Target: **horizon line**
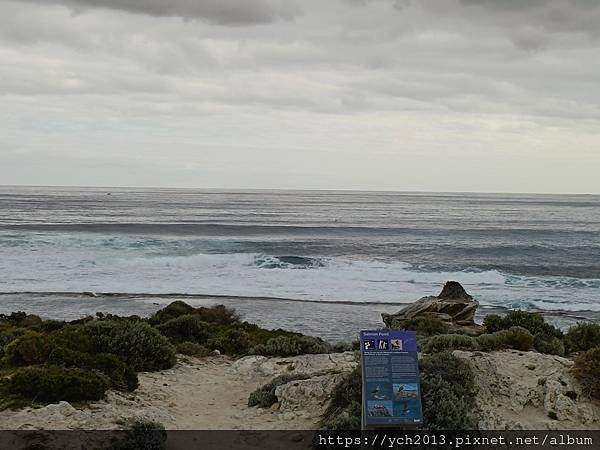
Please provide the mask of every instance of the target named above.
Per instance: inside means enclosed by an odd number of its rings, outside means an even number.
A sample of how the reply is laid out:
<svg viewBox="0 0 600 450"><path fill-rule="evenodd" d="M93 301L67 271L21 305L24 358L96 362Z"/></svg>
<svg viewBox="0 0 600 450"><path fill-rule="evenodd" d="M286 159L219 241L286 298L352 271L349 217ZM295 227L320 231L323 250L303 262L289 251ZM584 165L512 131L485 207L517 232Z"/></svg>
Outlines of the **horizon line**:
<svg viewBox="0 0 600 450"><path fill-rule="evenodd" d="M600 195L600 192L595 193L589 192L556 192L492 191L465 190L447 191L441 191L410 189L403 190L399 189L364 189L342 188L269 188L247 187L189 187L163 186L117 185L113 186L105 185L63 185L57 184L53 185L41 184L0 184L0 188L22 187L43 188L63 188L104 189L145 189L168 190L241 191L276 191L315 192L345 192L368 193L403 193L426 194L483 194L506 195L537 195L592 196Z"/></svg>

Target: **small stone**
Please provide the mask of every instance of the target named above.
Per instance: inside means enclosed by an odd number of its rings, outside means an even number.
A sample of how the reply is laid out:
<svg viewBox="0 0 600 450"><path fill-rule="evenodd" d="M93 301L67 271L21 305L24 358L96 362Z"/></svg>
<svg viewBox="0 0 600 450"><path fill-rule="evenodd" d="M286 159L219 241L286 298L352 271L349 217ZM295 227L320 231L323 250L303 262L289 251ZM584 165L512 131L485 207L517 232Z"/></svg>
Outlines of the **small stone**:
<svg viewBox="0 0 600 450"><path fill-rule="evenodd" d="M279 404L281 403L277 402L273 404L272 404L270 408L273 411L277 411L279 410L281 405Z"/></svg>
<svg viewBox="0 0 600 450"><path fill-rule="evenodd" d="M534 370L536 369L536 365L534 364L527 364L526 367L528 370Z"/></svg>

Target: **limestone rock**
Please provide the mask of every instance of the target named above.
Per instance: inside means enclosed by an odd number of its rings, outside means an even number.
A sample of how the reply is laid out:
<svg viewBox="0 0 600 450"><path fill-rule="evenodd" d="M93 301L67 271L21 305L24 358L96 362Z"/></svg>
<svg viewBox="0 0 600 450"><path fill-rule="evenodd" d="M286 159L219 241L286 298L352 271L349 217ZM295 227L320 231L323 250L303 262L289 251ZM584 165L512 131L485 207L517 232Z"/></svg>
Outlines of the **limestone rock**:
<svg viewBox="0 0 600 450"><path fill-rule="evenodd" d="M311 376L321 375L325 373L337 373L348 372L354 369L358 364L355 353L351 352L344 352L344 353L301 355L293 357L287 357L269 358L255 355L242 358L231 365L228 371L233 375L238 376L248 381L265 380L269 380L279 375L288 374L303 374Z"/></svg>
<svg viewBox="0 0 600 450"><path fill-rule="evenodd" d="M430 296L424 297L409 305L394 314L382 314L383 321L388 328L396 329L403 328L403 324L408 320L420 317L431 317L435 318L458 325L467 326L474 325L474 317L479 304L464 289L457 281L448 281L444 286L442 292L437 296Z"/></svg>
<svg viewBox="0 0 600 450"><path fill-rule="evenodd" d="M320 417L327 407L331 399L332 394L335 387L344 377L344 373L337 373L318 376L304 380L298 380L287 383L277 387L275 392L280 404L279 408L281 412L292 411L302 411L310 413L313 417Z"/></svg>
<svg viewBox="0 0 600 450"><path fill-rule="evenodd" d="M510 350L490 353L455 351L454 355L468 362L474 372L477 389L475 399L476 411L481 429L493 430L544 429L600 429L600 403L585 396L579 384L569 372L574 362L565 358L533 352L523 352Z"/></svg>

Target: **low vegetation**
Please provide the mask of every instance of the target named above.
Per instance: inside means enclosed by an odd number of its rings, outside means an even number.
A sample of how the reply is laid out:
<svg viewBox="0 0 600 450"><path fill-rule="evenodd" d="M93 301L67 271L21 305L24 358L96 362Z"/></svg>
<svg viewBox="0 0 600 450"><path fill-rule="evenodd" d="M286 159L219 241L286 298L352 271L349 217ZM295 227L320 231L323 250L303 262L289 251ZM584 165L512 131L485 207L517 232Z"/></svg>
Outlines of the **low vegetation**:
<svg viewBox="0 0 600 450"><path fill-rule="evenodd" d="M163 450L167 448L167 434L163 425L157 422L149 421L137 421L131 424L127 424L129 428L123 433L119 433L117 436L121 437L108 448L111 450L137 450L141 449L148 450Z"/></svg>
<svg viewBox="0 0 600 450"><path fill-rule="evenodd" d="M574 352L587 351L594 348L600 348L600 324L594 323L579 323L568 330L564 338L565 345L568 352L570 353Z"/></svg>
<svg viewBox="0 0 600 450"><path fill-rule="evenodd" d="M52 402L63 401L75 402L85 400L98 400L103 398L111 383L108 377L91 370L75 369L69 369L51 365L40 367L32 367L20 368L13 373L9 382L9 392L28 399L44 402Z"/></svg>
<svg viewBox="0 0 600 450"><path fill-rule="evenodd" d="M582 384L589 395L600 400L600 347L589 350L581 354L576 357L573 371L575 376Z"/></svg>
<svg viewBox="0 0 600 450"><path fill-rule="evenodd" d="M361 426L362 383L362 377L360 365L357 368L345 376L342 380L334 389L328 409L325 412L321 424L324 429L336 431L351 430L360 430Z"/></svg>
<svg viewBox="0 0 600 450"><path fill-rule="evenodd" d="M290 382L309 378L309 376L302 374L290 374L288 375L281 375L276 377L268 383L260 387L251 393L248 399L248 406L258 406L264 408L269 407L277 402L278 400L275 394L277 387Z"/></svg>
<svg viewBox="0 0 600 450"><path fill-rule="evenodd" d="M320 339L279 329L268 330L241 320L235 311L222 305L196 308L181 301L175 301L145 320L137 316L123 317L99 313L94 317L87 317L70 322L47 320L20 312L0 316L0 368L2 375L0 382L0 408L22 405L24 401L41 404L62 400L75 402L97 400L103 397L109 388L131 392L138 387L138 372L163 370L172 367L176 360L176 353L202 358L217 349L222 354L236 356L255 354L274 356L290 356L309 353L323 353L348 350L348 346L333 346Z"/></svg>
<svg viewBox="0 0 600 450"><path fill-rule="evenodd" d="M420 362L422 399L425 428L429 430L444 430L477 429L477 423L472 414L475 383L472 371L468 364L448 352L442 352L424 357Z"/></svg>
<svg viewBox="0 0 600 450"><path fill-rule="evenodd" d="M446 334L433 336L424 341L422 348L425 353L436 353L444 351L459 350L480 351L493 351L506 349L531 350L534 344L534 336L526 329L519 327L511 327L511 328L481 335L477 337L473 337L459 334Z"/></svg>

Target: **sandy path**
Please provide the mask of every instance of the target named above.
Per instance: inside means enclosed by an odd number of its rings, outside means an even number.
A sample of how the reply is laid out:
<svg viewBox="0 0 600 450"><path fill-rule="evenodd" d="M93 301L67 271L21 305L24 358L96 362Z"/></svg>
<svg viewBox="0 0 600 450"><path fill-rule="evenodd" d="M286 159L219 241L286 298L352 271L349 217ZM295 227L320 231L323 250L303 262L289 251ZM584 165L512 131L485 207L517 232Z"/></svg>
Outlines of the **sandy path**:
<svg viewBox="0 0 600 450"><path fill-rule="evenodd" d="M72 406L65 402L36 409L30 407L20 411L0 411L0 429L116 429L123 420L141 418L159 421L168 429L210 430L225 429L294 429L299 430L316 428L317 419L302 412L282 412L246 406L249 393L269 380L262 377L249 381L230 371L232 360L226 357L182 358L173 369L157 372L139 374L140 386L134 393L109 392L106 400L89 404Z"/></svg>

